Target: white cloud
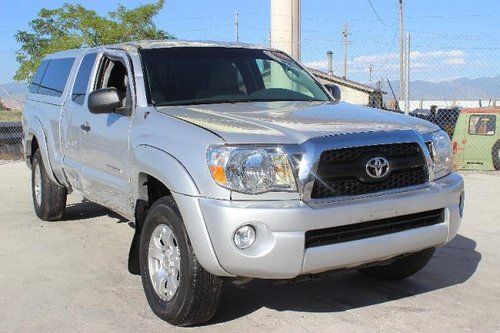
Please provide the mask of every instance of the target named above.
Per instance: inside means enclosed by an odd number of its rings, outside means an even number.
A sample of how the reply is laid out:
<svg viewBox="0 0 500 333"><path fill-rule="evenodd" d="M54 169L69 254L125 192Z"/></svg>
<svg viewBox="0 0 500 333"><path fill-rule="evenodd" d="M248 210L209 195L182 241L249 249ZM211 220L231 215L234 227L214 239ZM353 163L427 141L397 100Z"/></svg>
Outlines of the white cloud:
<svg viewBox="0 0 500 333"><path fill-rule="evenodd" d="M439 72L446 74L452 66L457 69L461 67L473 65L467 61L467 54L462 50L456 48L451 50L412 51L410 60L412 72L416 72L431 76ZM375 76L396 76L399 71L399 53L393 52L386 54L378 54L358 56L349 60L347 64L349 76L361 75L362 79L367 75L369 66L373 66ZM327 70L327 59L307 62L305 66L323 70ZM341 64L340 59L335 59L334 70L338 75L341 68Z"/></svg>
<svg viewBox="0 0 500 333"><path fill-rule="evenodd" d="M448 65L464 65L465 63L465 59L463 58L448 58L450 59L446 59L441 63Z"/></svg>

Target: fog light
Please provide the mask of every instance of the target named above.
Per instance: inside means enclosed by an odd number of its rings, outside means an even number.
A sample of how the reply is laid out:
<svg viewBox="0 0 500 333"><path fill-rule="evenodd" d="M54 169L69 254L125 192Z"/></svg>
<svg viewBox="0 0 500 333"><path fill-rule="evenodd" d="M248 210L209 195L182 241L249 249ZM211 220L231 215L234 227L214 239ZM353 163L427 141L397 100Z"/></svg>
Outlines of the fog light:
<svg viewBox="0 0 500 333"><path fill-rule="evenodd" d="M245 249L249 247L255 242L255 238L256 234L255 229L250 225L246 225L237 229L234 234L233 239L235 245L240 249Z"/></svg>

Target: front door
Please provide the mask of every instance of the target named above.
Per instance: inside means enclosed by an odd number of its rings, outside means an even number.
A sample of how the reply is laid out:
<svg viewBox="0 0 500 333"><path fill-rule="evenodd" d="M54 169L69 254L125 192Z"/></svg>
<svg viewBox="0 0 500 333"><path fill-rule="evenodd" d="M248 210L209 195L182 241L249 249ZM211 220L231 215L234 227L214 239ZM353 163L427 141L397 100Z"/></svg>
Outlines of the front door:
<svg viewBox="0 0 500 333"><path fill-rule="evenodd" d="M122 100L122 107L119 112L112 112L105 114L92 114L87 110L87 118L84 124L86 130L82 137L82 144L85 157L85 163L83 171L83 192L87 198L130 217L131 211L131 204L128 196L130 161L129 136L134 97L134 91L131 78L131 68L128 56L124 51L112 51L101 54L96 79L93 86L93 90L115 87Z"/></svg>

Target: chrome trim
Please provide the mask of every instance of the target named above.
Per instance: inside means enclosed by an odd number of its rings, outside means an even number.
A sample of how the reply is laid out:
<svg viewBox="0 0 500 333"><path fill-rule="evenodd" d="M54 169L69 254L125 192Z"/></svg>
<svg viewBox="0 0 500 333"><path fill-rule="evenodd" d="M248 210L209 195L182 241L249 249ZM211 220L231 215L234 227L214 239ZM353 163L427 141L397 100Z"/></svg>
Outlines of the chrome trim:
<svg viewBox="0 0 500 333"><path fill-rule="evenodd" d="M434 180L434 175L432 167L432 159L425 143L428 139L427 136L418 133L412 130L399 130L397 131L383 131L342 134L311 138L298 145L283 145L283 148L288 155L292 164L298 185L298 189L302 200L307 202L319 200L311 198L311 195L319 164L321 154L328 150L389 144L410 143L418 143L424 155L426 162L429 181ZM367 196L363 195L345 198L342 200L355 199ZM369 193L369 195L381 195L382 192ZM409 187L401 189L413 190ZM428 182L424 185L428 186Z"/></svg>

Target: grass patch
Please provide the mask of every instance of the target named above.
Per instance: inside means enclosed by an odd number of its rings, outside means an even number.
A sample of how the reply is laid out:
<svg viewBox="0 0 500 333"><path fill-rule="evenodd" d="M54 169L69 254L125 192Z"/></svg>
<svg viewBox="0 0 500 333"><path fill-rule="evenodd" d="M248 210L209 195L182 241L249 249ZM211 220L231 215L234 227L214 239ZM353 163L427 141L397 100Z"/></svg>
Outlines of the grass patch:
<svg viewBox="0 0 500 333"><path fill-rule="evenodd" d="M21 121L22 115L22 110L11 110L7 111L3 110L0 110L0 122L12 122Z"/></svg>

